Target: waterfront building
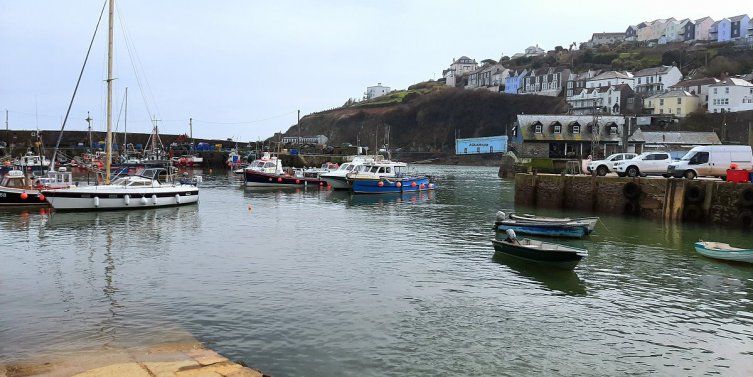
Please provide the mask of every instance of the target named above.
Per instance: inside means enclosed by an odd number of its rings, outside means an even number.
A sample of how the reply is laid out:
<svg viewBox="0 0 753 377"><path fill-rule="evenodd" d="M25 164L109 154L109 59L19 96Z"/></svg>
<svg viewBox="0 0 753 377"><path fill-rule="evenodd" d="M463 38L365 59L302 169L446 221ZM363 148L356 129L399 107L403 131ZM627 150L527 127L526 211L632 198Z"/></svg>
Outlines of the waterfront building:
<svg viewBox="0 0 753 377"><path fill-rule="evenodd" d="M709 86L719 82L719 80L715 78L704 78L698 79L684 80L668 88L671 90L677 90L677 89L686 91L699 97L699 103L701 107L707 108L707 105L709 96Z"/></svg>
<svg viewBox="0 0 753 377"><path fill-rule="evenodd" d="M719 82L709 86L708 111L713 113L730 112L735 112L753 110L753 84L744 80L736 78L726 78Z"/></svg>
<svg viewBox="0 0 753 377"><path fill-rule="evenodd" d="M635 84L634 90L638 93L645 96L649 96L663 92L667 88L678 83L682 78L682 74L678 68L674 66L662 66L658 67L654 67L641 70L634 74Z"/></svg>
<svg viewBox="0 0 753 377"><path fill-rule="evenodd" d="M698 96L682 89L677 89L665 93L661 93L644 99L644 109L648 111L652 114L667 114L678 117L685 117L689 114L698 110L701 108L700 101Z"/></svg>
<svg viewBox="0 0 753 377"><path fill-rule="evenodd" d="M513 131L513 137L519 157L530 158L534 157L555 159L562 158L584 158L589 155L606 156L610 154L619 152L625 121L624 116L602 115L518 115L516 125ZM592 152L592 145L597 145L598 150Z"/></svg>
<svg viewBox="0 0 753 377"><path fill-rule="evenodd" d="M500 136L457 139L455 142L456 146L455 151L456 155L477 154L506 153L507 149L508 136Z"/></svg>
<svg viewBox="0 0 753 377"><path fill-rule="evenodd" d="M366 94L366 100L371 99L379 97L384 95L390 92L390 87L384 86L381 85L381 83L377 83L379 84L375 86L371 86L367 87Z"/></svg>

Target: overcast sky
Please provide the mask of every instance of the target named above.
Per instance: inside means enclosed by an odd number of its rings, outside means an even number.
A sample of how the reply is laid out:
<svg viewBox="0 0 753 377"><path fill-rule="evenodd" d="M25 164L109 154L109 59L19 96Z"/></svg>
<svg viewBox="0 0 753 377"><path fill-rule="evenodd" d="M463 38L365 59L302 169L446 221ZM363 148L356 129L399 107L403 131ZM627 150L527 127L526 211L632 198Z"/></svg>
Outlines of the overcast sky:
<svg viewBox="0 0 753 377"><path fill-rule="evenodd" d="M156 116L162 133L189 133L188 118L193 118L194 137L256 141L296 124L296 109L304 115L341 105L350 98L361 98L367 87L379 83L397 90L428 79L438 79L454 58L464 55L479 61L521 52L528 46L537 44L546 50L588 40L593 32L623 32L628 25L658 18L700 18L707 15L717 19L745 13L753 15L753 0L711 1L707 0L663 1L634 0L630 2L584 0L573 2L534 0L510 2L493 0L488 1L400 0L360 1L130 0L116 2L114 114L116 121L128 86L128 131L150 132L150 116ZM10 129L59 129L69 102L104 0L0 0L0 111L8 110ZM85 130L87 112L91 112L93 130L105 130L106 13L65 129ZM124 130L123 114L117 130Z"/></svg>

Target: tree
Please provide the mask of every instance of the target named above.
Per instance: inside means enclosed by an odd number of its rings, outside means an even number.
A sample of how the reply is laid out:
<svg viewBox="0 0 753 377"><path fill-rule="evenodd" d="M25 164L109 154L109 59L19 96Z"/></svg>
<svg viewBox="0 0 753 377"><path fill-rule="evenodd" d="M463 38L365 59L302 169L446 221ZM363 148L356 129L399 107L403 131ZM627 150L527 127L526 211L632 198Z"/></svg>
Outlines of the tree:
<svg viewBox="0 0 753 377"><path fill-rule="evenodd" d="M498 63L495 60L491 59L485 59L481 61L482 65L487 65L485 64L493 65Z"/></svg>

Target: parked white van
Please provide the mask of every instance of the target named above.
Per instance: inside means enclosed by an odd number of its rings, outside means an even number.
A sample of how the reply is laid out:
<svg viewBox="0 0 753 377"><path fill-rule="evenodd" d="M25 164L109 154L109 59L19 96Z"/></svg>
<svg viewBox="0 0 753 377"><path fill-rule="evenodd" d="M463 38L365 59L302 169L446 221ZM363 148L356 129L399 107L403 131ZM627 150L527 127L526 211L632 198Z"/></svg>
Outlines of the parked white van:
<svg viewBox="0 0 753 377"><path fill-rule="evenodd" d="M753 169L753 155L751 146L737 145L712 145L708 146L698 146L693 148L684 155L680 161L674 162L669 165L667 173L677 178L683 177L690 179L701 176L726 177L726 172L730 167L731 164L737 164L737 169L744 170L749 170Z"/></svg>

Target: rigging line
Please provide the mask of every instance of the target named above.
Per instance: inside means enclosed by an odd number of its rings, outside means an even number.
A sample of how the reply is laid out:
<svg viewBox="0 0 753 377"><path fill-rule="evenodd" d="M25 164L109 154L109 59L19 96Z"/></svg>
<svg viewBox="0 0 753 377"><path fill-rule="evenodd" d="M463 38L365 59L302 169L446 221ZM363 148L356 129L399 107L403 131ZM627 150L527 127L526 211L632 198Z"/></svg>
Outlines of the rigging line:
<svg viewBox="0 0 753 377"><path fill-rule="evenodd" d="M67 122L73 103L76 94L84 72L93 44L107 4L107 0L105 0L98 20L83 64L77 81L62 125L58 137L53 153L51 162L50 163L50 170L54 170L54 166L57 152L62 139L63 131Z"/></svg>
<svg viewBox="0 0 753 377"><path fill-rule="evenodd" d="M248 121L238 122L217 122L197 120L198 119L194 118L194 122L204 123L208 124L227 125L238 125L256 123L279 118L288 115L298 112L297 111L292 111L287 113L281 114L266 118L262 119Z"/></svg>
<svg viewBox="0 0 753 377"><path fill-rule="evenodd" d="M121 16L120 10L118 8L118 16L120 21L121 29L123 32L124 40L129 57L130 62L146 108L150 119L157 117L160 117L160 111L148 80L145 74L141 74L138 72L145 72L136 48L131 39L126 22ZM149 100L151 100L155 110L152 112L148 103ZM149 93L149 99L147 96Z"/></svg>

